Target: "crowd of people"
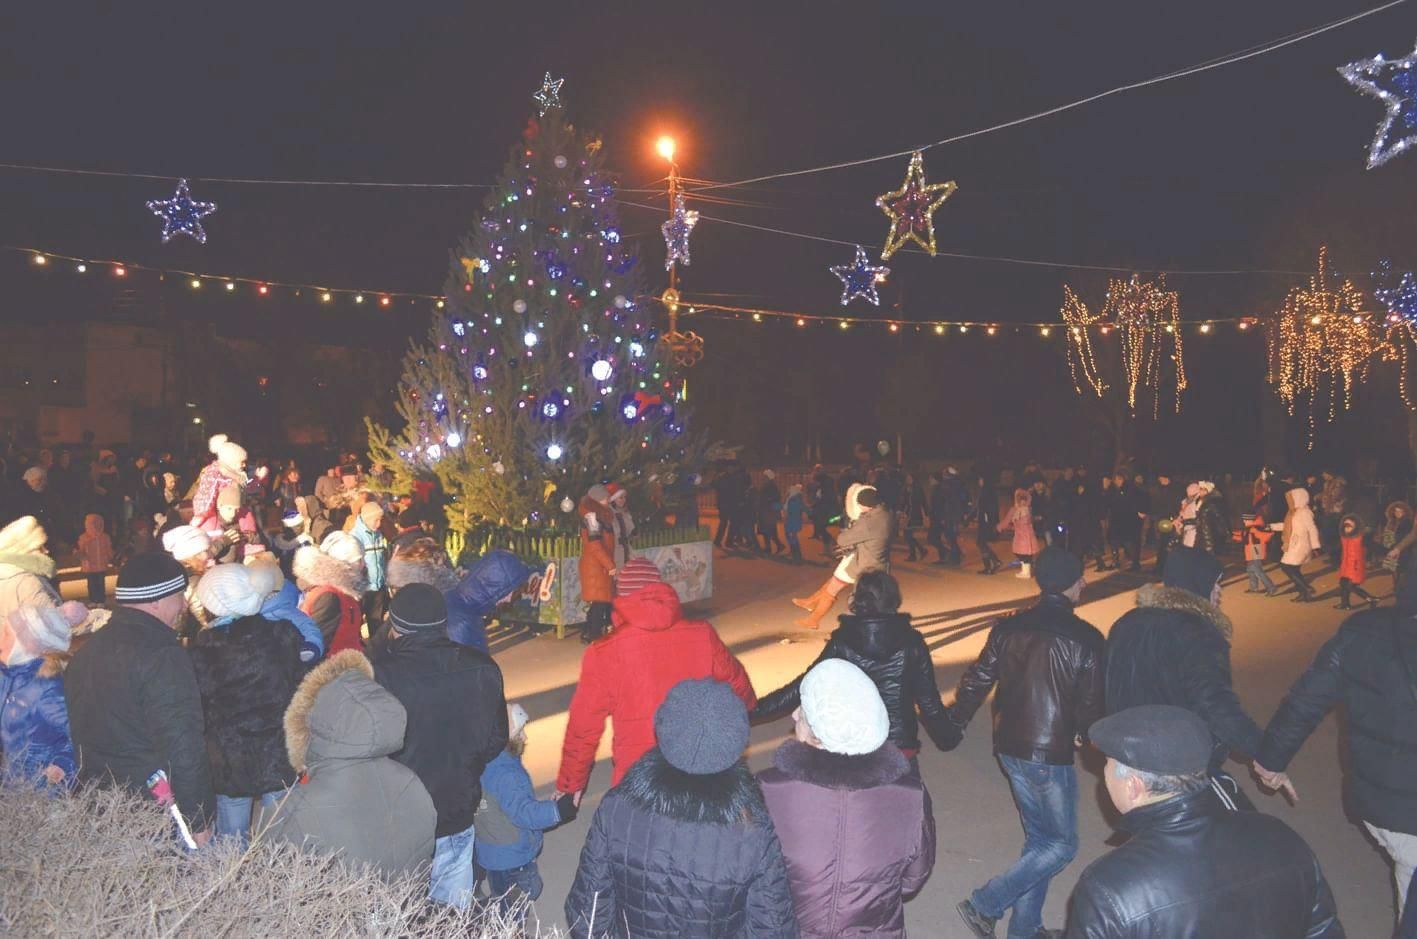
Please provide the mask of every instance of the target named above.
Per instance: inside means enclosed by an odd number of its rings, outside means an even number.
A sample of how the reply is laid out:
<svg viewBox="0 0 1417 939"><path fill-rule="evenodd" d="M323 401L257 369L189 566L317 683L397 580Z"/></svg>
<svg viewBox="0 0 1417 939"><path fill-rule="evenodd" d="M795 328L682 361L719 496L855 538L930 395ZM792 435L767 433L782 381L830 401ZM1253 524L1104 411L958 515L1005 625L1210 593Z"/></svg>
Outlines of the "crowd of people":
<svg viewBox="0 0 1417 939"><path fill-rule="evenodd" d="M213 839L282 841L393 875L427 876L430 901L462 907L485 901L520 916L544 890L537 862L547 833L578 816L608 720L612 728L611 787L594 812L564 910L573 937L904 936L904 903L924 889L937 859L932 795L920 768L921 731L938 750L952 751L992 693L993 746L1017 807L1025 843L1019 861L957 902L963 924L975 935L1035 939L1065 934L1042 923L1048 885L1078 851L1076 754L1091 746L1106 760L1102 781L1131 839L1084 870L1068 906L1067 937L1179 935L1331 938L1345 935L1318 859L1293 829L1255 809L1225 766L1242 757L1265 788L1295 794L1286 766L1329 709L1345 704L1355 811L1392 860L1403 905L1417 859L1417 624L1417 580L1401 578L1395 608L1361 610L1347 620L1264 728L1244 711L1231 683L1229 620L1221 610L1221 559L1233 541L1217 487L1156 477L1159 501L1128 473L1111 477L1108 516L1075 513L1091 487L1073 470L1050 481L1021 473L1009 510L998 514L992 478L971 488L949 467L928 488L894 469L814 475L781 503L797 524L778 545L774 474L765 471L750 528L729 512L718 531L729 547L773 529L757 550L799 552L806 520L838 560L817 593L797 600L815 629L845 592L849 607L806 672L764 695L708 622L689 617L655 565L636 552L621 489L595 485L580 502L582 583L589 621L552 799L539 799L523 762L530 715L507 697L485 624L536 572L509 552L491 551L460 568L446 555L416 494L390 499L351 461L331 469L308 493L296 471L249 475L244 449L217 436L208 462L132 515L120 510L110 530L131 547L104 549L105 524L74 538L85 572L122 557L110 611L60 600L46 522L71 532L44 500L0 530L0 728L6 783L61 790L78 784L123 786L168 806L178 842L198 852ZM967 518L977 525L987 571L1001 564L987 546L994 534L1010 530L1021 573L1038 585L1037 603L994 623L981 653L947 698L890 570L892 544L926 526L942 563L961 563L958 536ZM1303 599L1311 594L1295 549L1333 553L1349 595L1368 598L1348 543L1369 541L1339 490L1320 490L1315 520L1303 482L1266 473L1256 480L1237 549L1279 533L1282 563ZM1145 531L1157 540L1161 582L1146 585L1106 637L1074 613L1086 589L1086 563L1138 565ZM792 734L756 776L745 763L750 726L791 718ZM1411 557L1411 512L1395 505L1375 540L1400 575ZM131 540L152 521L151 544Z"/></svg>

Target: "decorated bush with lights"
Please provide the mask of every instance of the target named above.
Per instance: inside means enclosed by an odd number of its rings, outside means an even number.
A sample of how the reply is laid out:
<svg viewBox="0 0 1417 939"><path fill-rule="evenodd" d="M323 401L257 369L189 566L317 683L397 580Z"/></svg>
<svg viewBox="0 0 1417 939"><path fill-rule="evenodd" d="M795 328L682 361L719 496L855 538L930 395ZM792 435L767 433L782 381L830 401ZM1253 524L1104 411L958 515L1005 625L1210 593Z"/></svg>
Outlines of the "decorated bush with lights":
<svg viewBox="0 0 1417 939"><path fill-rule="evenodd" d="M448 497L449 527L460 532L487 525L537 529L574 528L573 506L593 483L616 479L634 491L653 473L666 480L688 470L697 449L685 426L680 380L659 338L640 279L635 248L624 239L613 199L616 183L603 164L601 141L575 130L555 100L527 128L476 222L452 254L445 291L424 343L414 344L406 356L396 404L405 426L397 432L370 424L370 457L393 471L392 488L406 492L417 479L436 475Z"/></svg>

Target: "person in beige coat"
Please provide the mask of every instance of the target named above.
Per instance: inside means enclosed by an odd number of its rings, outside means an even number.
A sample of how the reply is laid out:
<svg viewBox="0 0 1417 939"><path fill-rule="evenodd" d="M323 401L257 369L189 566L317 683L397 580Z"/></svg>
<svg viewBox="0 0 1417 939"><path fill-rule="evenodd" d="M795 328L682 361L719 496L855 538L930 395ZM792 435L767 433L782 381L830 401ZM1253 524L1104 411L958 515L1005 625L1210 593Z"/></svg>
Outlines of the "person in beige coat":
<svg viewBox="0 0 1417 939"><path fill-rule="evenodd" d="M403 746L407 715L402 703L374 681L373 667L361 652L345 649L318 665L301 683L284 717L288 758L301 777L273 809L263 811L252 832L294 843L314 852L338 854L347 863L371 866L386 878L425 874L434 852L436 813L431 797L415 773L388 757Z"/></svg>
<svg viewBox="0 0 1417 939"><path fill-rule="evenodd" d="M1309 502L1309 494L1304 488L1294 488L1285 493L1289 509L1283 524L1283 551L1280 566L1296 589L1295 602L1311 602L1315 597L1314 591L1301 569L1321 547L1321 540Z"/></svg>

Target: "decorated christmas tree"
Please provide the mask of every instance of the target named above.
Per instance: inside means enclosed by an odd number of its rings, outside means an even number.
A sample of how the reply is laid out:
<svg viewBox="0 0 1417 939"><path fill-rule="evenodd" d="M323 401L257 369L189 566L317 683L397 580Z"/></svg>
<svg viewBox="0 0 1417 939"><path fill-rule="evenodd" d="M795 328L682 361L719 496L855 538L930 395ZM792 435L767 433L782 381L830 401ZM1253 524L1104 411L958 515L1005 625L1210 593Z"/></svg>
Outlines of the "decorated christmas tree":
<svg viewBox="0 0 1417 939"><path fill-rule="evenodd" d="M536 528L573 527L572 507L595 482L618 481L635 492L653 475L670 480L696 457L680 402L681 381L657 333L639 275L634 247L624 241L613 198L616 182L605 170L600 139L576 132L554 98L538 120L530 121L478 219L451 257L443 304L435 313L425 344L413 344L405 359L396 405L405 425L397 432L370 424L370 457L393 472L392 488L407 492L417 480L436 476L448 499L448 523L461 532L481 524Z"/></svg>

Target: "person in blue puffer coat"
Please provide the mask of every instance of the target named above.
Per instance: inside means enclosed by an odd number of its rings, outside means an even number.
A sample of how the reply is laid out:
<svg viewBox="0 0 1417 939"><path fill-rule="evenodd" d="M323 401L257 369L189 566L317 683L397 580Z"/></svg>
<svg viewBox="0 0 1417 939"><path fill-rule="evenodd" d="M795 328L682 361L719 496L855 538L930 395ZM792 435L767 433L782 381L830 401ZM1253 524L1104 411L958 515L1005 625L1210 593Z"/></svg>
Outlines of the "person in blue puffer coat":
<svg viewBox="0 0 1417 939"><path fill-rule="evenodd" d="M411 583L424 583L435 587L444 595L448 613L448 635L456 643L489 652L485 621L489 615L527 582L533 570L508 550L492 550L472 563L462 577L452 568L444 551L432 537L419 537L397 545L387 569L388 587L394 593Z"/></svg>
<svg viewBox="0 0 1417 939"><path fill-rule="evenodd" d="M527 743L526 726L529 717L521 704L513 703L507 707L509 738L507 748L486 766L481 776L482 798L476 817L477 833L474 848L476 864L485 870L491 898L508 914L515 914L524 898L533 901L539 897L543 886L536 861L543 845L543 832L573 820L577 814L576 795L564 794L553 800L537 800L530 777L521 760Z"/></svg>
<svg viewBox="0 0 1417 939"><path fill-rule="evenodd" d="M71 631L78 617L62 607L25 606L0 621L0 745L3 749L3 770L0 775L5 781L39 786L73 786L78 767L70 734L67 706L61 676L68 657ZM64 604L87 612L80 604Z"/></svg>
<svg viewBox="0 0 1417 939"><path fill-rule="evenodd" d="M298 587L284 576L278 560L268 552L259 554L245 563L253 588L262 598L259 615L269 621L285 621L294 626L301 636L300 661L309 667L322 658L325 651L323 634L313 618L300 609L301 593Z"/></svg>

